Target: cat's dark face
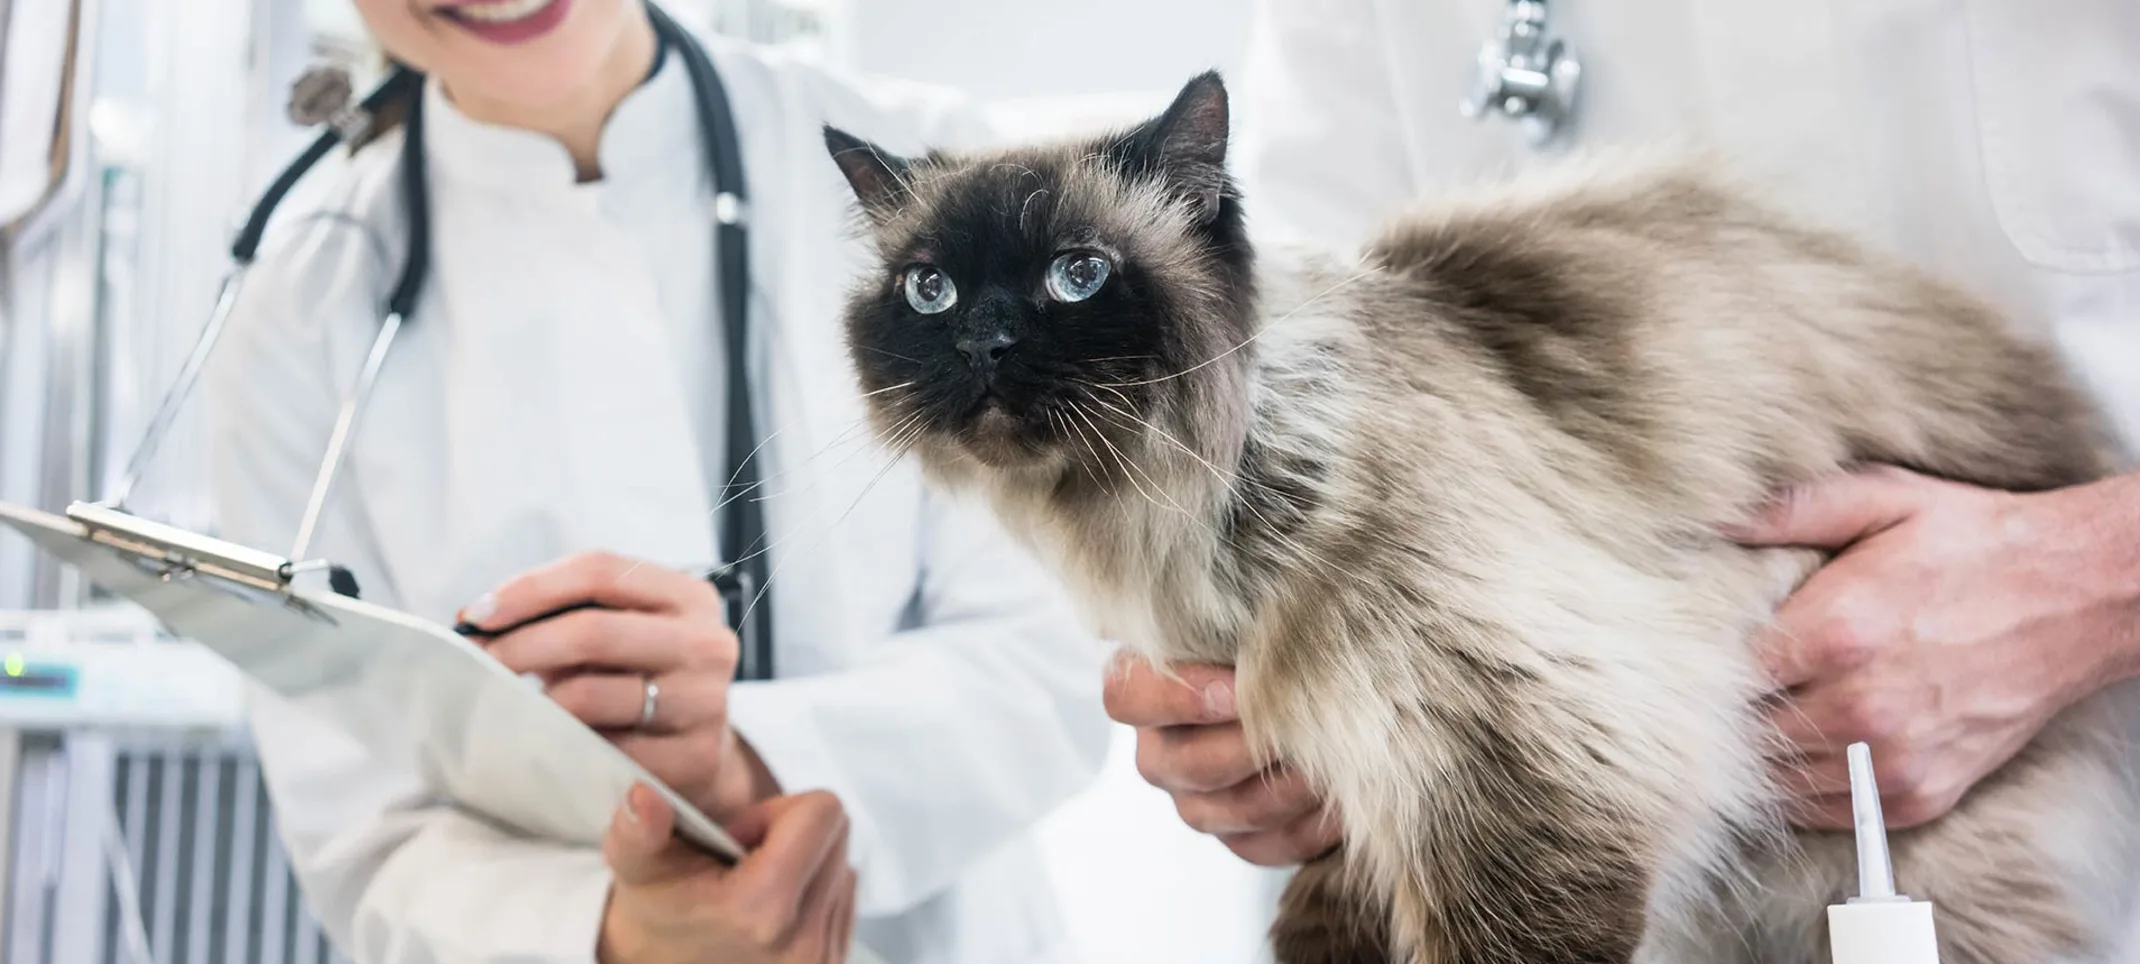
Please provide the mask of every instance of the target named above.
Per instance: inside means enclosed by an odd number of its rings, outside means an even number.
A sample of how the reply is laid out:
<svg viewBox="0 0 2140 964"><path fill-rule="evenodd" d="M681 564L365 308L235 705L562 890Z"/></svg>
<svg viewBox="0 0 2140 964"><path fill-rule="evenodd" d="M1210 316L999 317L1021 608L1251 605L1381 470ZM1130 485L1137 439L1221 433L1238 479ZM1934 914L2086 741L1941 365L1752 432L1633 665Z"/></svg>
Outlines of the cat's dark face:
<svg viewBox="0 0 2140 964"><path fill-rule="evenodd" d="M927 457L971 459L998 469L1085 464L1112 458L1160 424L1189 431L1199 392L1210 391L1218 357L1247 338L1250 254L1238 206L1223 168L1227 124L1226 93L1215 74L1193 79L1165 114L1126 132L1076 143L967 156L896 157L828 127L827 144L856 192L882 262L848 301L849 347L880 429L895 445L915 444Z"/></svg>

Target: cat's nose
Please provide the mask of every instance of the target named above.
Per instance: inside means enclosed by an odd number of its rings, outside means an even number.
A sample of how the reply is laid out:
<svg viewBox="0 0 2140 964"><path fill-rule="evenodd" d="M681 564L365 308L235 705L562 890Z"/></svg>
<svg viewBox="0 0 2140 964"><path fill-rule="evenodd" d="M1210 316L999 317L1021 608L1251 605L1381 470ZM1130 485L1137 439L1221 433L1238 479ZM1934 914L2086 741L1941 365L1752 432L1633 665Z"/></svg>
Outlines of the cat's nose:
<svg viewBox="0 0 2140 964"><path fill-rule="evenodd" d="M1009 349L1017 343L1017 339L1007 331L999 330L985 335L963 337L955 342L956 348L966 356L975 370L985 373L992 372L995 366Z"/></svg>

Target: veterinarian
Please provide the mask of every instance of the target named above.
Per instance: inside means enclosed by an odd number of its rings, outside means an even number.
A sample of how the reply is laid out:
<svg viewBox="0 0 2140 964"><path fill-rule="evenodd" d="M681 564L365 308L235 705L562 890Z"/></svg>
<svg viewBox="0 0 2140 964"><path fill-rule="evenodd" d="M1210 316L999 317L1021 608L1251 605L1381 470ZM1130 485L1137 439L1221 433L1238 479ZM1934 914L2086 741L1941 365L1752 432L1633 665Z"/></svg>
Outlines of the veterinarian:
<svg viewBox="0 0 2140 964"><path fill-rule="evenodd" d="M852 82L751 47L677 30L639 0L356 1L365 22L396 61L422 73L395 115L382 111L355 151L338 151L282 209L236 306L209 378L216 504L228 539L283 546L297 528L344 396L382 329L382 303L405 325L384 358L314 546L348 568L366 599L433 619L501 629L574 602L601 605L498 635L486 644L509 668L541 676L549 694L758 849L730 872L670 841L670 812L642 788L620 810L604 852L512 835L462 813L414 760L375 759L336 726L262 694L252 724L280 832L306 893L339 947L362 964L843 960L848 932L892 964L1065 961L1069 949L1030 830L1098 772L1108 733L1097 695L1104 652L1083 636L1056 585L978 510L941 501L872 439L843 355L836 303L866 260L848 231L851 200L819 133L827 121L908 152L987 136L962 105L929 91ZM772 651L742 649L716 585L682 568L726 562L718 533L735 499L763 500ZM751 432L762 491L728 491L735 431ZM708 167L725 131L740 143L741 180ZM406 317L392 299L414 257L424 273ZM724 339L733 305L752 335L739 362ZM773 678L733 683L739 660L769 658ZM726 266L744 227L748 273ZM739 378L755 419L733 422Z"/></svg>
<svg viewBox="0 0 2140 964"><path fill-rule="evenodd" d="M2132 453L2140 439L2140 10L2126 0L2077 0L2050 9L2016 0L1887 3L1636 0L1611 5L1493 0L1260 0L1241 96L1244 125L1234 155L1256 229L1356 247L1408 200L1579 149L1694 134L1784 189L1784 201L1986 294L2062 349ZM1808 760L1779 774L1806 826L1848 828L1844 746L1871 742L1890 824L1903 827L1937 818L2060 710L2095 690L2140 675L2140 474L2037 495L1992 492L1877 466L1788 496L1736 537L1750 543L1822 546L1841 553L1787 602L1763 652L1788 694L1773 717ZM1128 662L1109 677L1111 714L1140 728L1138 763L1149 780L1172 794L1182 818L1256 864L1287 867L1329 850L1338 840L1313 791L1282 766L1259 774L1241 737L1228 670L1191 666L1178 684ZM1463 81L1486 40L1505 41L1471 89ZM1538 57L1502 75L1509 51Z"/></svg>

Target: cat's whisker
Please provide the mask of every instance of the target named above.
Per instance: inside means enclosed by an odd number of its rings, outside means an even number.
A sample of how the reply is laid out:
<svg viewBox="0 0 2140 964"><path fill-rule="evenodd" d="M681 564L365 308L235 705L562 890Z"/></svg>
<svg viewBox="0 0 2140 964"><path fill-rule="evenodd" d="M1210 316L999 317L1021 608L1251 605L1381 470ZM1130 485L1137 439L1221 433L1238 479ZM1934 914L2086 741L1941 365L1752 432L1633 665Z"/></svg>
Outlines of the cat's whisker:
<svg viewBox="0 0 2140 964"><path fill-rule="evenodd" d="M870 451L869 445L854 446L845 456L822 472L817 474L798 488L783 489L777 492L769 492L763 497L768 499L785 496L796 491L810 491L824 483L826 479L833 477L863 453ZM862 436L883 445L891 438L898 435L915 426L925 418L924 412L911 411L888 429L878 429L865 417L857 427L866 427L870 430ZM846 435L853 435L854 428L850 428Z"/></svg>
<svg viewBox="0 0 2140 964"><path fill-rule="evenodd" d="M1157 424L1122 407L1111 404L1102 399L1088 396L1089 400L1105 411L1127 420L1127 427L1148 431L1168 443L1208 471L1223 489L1236 485L1251 486L1273 494L1278 494L1267 485L1237 473L1227 473L1175 436L1161 428ZM1255 514L1267 525L1274 525L1251 505L1244 503L1244 507ZM1108 389L1127 400L1126 396L1108 386L1091 385L1088 387Z"/></svg>
<svg viewBox="0 0 2140 964"><path fill-rule="evenodd" d="M773 441L804 421L803 417L794 418L759 441L724 482L714 490L722 496L709 511L709 519L738 499L749 496L753 491L766 488L773 482L799 473L852 438L856 430L871 425L871 418L866 413L849 422L838 436L788 469L766 476L747 486L737 486L736 480L745 466L760 456ZM916 382L909 381L862 393L861 397L868 398L912 387ZM615 579L619 583L632 576L648 563L637 560ZM742 555L730 565L771 551L779 541L773 544ZM900 428L921 421L921 413L912 413L900 423ZM798 489L788 489L759 496L761 501L786 495ZM830 472L813 476L813 482L821 482ZM854 458L851 452L841 465Z"/></svg>
<svg viewBox="0 0 2140 964"><path fill-rule="evenodd" d="M1096 397L1087 397L1090 401L1104 411L1125 419L1128 426L1154 434L1174 447L1211 473L1215 480L1223 486L1231 485L1235 480L1234 475L1222 471L1214 464L1153 422L1123 407L1118 406Z"/></svg>
<svg viewBox="0 0 2140 964"><path fill-rule="evenodd" d="M1158 356L1148 354L1139 354L1135 355L1107 356L1083 359L1080 360L1086 365L1117 361L1127 361L1150 360L1154 359Z"/></svg>
<svg viewBox="0 0 2140 964"><path fill-rule="evenodd" d="M1310 549L1289 535L1251 502L1244 499L1234 502L1259 520L1265 528L1263 535L1293 554L1293 558L1315 570L1333 578L1342 578L1342 572L1319 552ZM1151 422L1096 398L1092 398L1103 410L1129 420L1125 427L1147 429L1170 443L1211 472L1222 488L1234 484L1254 486L1274 495L1280 494L1267 486L1241 475L1228 476L1186 445ZM1210 531L1223 545L1238 546L1237 542L1210 526Z"/></svg>
<svg viewBox="0 0 2140 964"><path fill-rule="evenodd" d="M1042 188L1031 192L1021 206L1018 225L1021 232L1026 230L1032 206L1037 199L1050 193L1048 189Z"/></svg>
<svg viewBox="0 0 2140 964"><path fill-rule="evenodd" d="M804 416L798 416L766 436L746 456L727 480L716 490L724 495L713 511L717 511L741 495L727 495L736 486L735 481L744 466L757 457L771 441L804 421ZM838 437L824 447L788 469L762 478L753 486L743 488L746 493L752 488L796 472L807 466L831 448L840 444L856 426L868 424L867 414L849 423ZM912 387L916 382L910 381L863 393L861 397L866 399L880 394Z"/></svg>
<svg viewBox="0 0 2140 964"><path fill-rule="evenodd" d="M737 487L737 479L748 465L776 438L795 425L795 420L761 439L737 466L717 490L723 496L711 510L715 513L749 492L766 484L768 478L763 476L735 494L728 494ZM806 464L816 457L815 453L802 464ZM787 473L774 473L775 477Z"/></svg>
<svg viewBox="0 0 2140 964"><path fill-rule="evenodd" d="M1049 424L1060 436L1067 436L1071 434L1072 427L1057 409L1051 407L1044 410ZM1105 489L1104 485L1094 471L1090 461L1079 460L1080 467L1097 488Z"/></svg>
<svg viewBox="0 0 2140 964"><path fill-rule="evenodd" d="M918 409L910 407L891 430L881 430L876 427L874 419L866 412L861 418L854 420L833 444L841 444L853 437L857 429L868 429L868 436L880 442L904 429L908 425L924 417L924 413ZM908 382L865 393L862 397L866 398L909 387L916 383ZM852 452L833 468L833 472L851 461L856 453L867 450L863 448ZM892 404L897 405L901 400L893 400Z"/></svg>
<svg viewBox="0 0 2140 964"><path fill-rule="evenodd" d="M1285 321L1317 301L1335 292L1375 273L1378 268L1368 267L1318 292L1290 310L1266 322L1246 339L1205 361L1178 372L1145 380L1113 383L1109 387L1123 388L1154 384L1185 376L1216 363L1247 347L1275 328L1279 322Z"/></svg>
<svg viewBox="0 0 2140 964"><path fill-rule="evenodd" d="M927 430L917 417L913 426L898 437L885 463L839 517L820 531L818 538L800 552L789 554L777 562L764 584L745 607L741 618L746 619L768 592L787 563L798 557L805 556L835 532L893 468L897 466L907 453L909 445L920 438ZM776 548L791 541L796 532L792 531L786 536L728 563L732 565L772 552Z"/></svg>
<svg viewBox="0 0 2140 964"><path fill-rule="evenodd" d="M817 453L813 453L811 460L820 457L831 449L854 439L858 430L869 429L875 435L880 436L884 433L875 432L873 418L866 410L862 416L850 421L840 434ZM865 393L860 397L867 398L911 387L914 383L910 382L891 386ZM910 410L907 417L913 417L916 413ZM897 405L899 400L893 400L892 404ZM791 471L782 475L794 473Z"/></svg>
<svg viewBox="0 0 2140 964"><path fill-rule="evenodd" d="M1100 453L1087 437L1084 429L1066 414L1063 419L1063 423L1072 429L1090 457L1086 464L1087 476L1093 478L1095 483L1112 498L1118 495L1118 488L1100 479L1091 466L1102 460ZM1109 472L1110 477L1114 474Z"/></svg>
<svg viewBox="0 0 2140 964"><path fill-rule="evenodd" d="M1195 518L1194 514L1179 504L1167 490L1142 467L1120 450L1098 425L1094 425L1094 431L1128 472L1126 476L1145 498L1156 507L1164 509L1168 508L1187 517ZM1166 499L1166 505L1162 505L1136 480L1140 476ZM1071 410L1090 420L1093 415L1073 405Z"/></svg>
<svg viewBox="0 0 2140 964"><path fill-rule="evenodd" d="M762 478L748 486L736 487L734 475L718 489L722 497L711 511L716 513L737 499L749 496L753 491L766 490L759 498L765 501L796 490L792 489L770 491L771 483L797 474L854 437L856 430L870 425L870 417L866 414L850 421L840 434L797 464L787 469ZM780 432L776 432L758 445L745 462L754 457ZM875 394L912 385L891 386L868 394ZM838 464L843 465L854 457L852 453Z"/></svg>
<svg viewBox="0 0 2140 964"><path fill-rule="evenodd" d="M918 359L886 350L867 345L857 345L860 349L918 365L925 364Z"/></svg>
<svg viewBox="0 0 2140 964"><path fill-rule="evenodd" d="M1156 508L1164 508L1143 487L1131 473L1131 469L1124 454L1105 437L1105 432L1095 423L1090 415L1074 404L1066 407L1066 412L1074 419L1082 423L1089 430L1089 435L1083 430L1079 433L1087 439L1088 448L1092 450L1096 460L1100 458L1099 447L1104 446L1107 451L1107 460L1114 468L1112 474L1125 480Z"/></svg>
<svg viewBox="0 0 2140 964"><path fill-rule="evenodd" d="M794 494L808 493L822 486L859 453L868 449L858 448L827 471L816 475L805 485L767 494L762 499L784 498ZM916 429L914 435L919 436L919 424L922 420L921 413L912 413L890 431L882 434L878 439L906 432L910 428ZM736 560L732 560L727 564L734 565L770 552L787 541L788 537L784 537L745 553ZM865 418L861 424L869 424ZM891 459L896 462L897 453Z"/></svg>
<svg viewBox="0 0 2140 964"><path fill-rule="evenodd" d="M1191 523L1209 535L1216 544L1236 551L1240 548L1238 543L1225 531L1212 521L1176 506L1175 510ZM1309 551L1286 537L1274 532L1270 535L1282 545L1290 548L1295 554L1295 558L1319 572L1336 577L1341 574L1317 554ZM1155 508L1166 509L1154 502Z"/></svg>

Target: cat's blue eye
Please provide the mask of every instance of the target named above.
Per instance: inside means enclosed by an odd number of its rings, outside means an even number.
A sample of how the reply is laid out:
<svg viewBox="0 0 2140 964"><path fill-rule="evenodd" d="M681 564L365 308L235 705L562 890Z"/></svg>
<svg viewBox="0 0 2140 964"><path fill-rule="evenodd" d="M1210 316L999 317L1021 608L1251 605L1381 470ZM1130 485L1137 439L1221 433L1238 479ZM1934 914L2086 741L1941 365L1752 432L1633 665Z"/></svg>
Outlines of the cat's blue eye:
<svg viewBox="0 0 2140 964"><path fill-rule="evenodd" d="M904 276L903 285L905 297L912 308L922 314L935 314L943 312L955 304L957 296L956 288L951 279L937 268L925 265L918 265L908 268Z"/></svg>
<svg viewBox="0 0 2140 964"><path fill-rule="evenodd" d="M1103 256L1087 251L1063 253L1051 263L1046 278L1046 287L1050 296L1060 302L1078 302L1090 298L1102 288L1111 275L1112 266Z"/></svg>

